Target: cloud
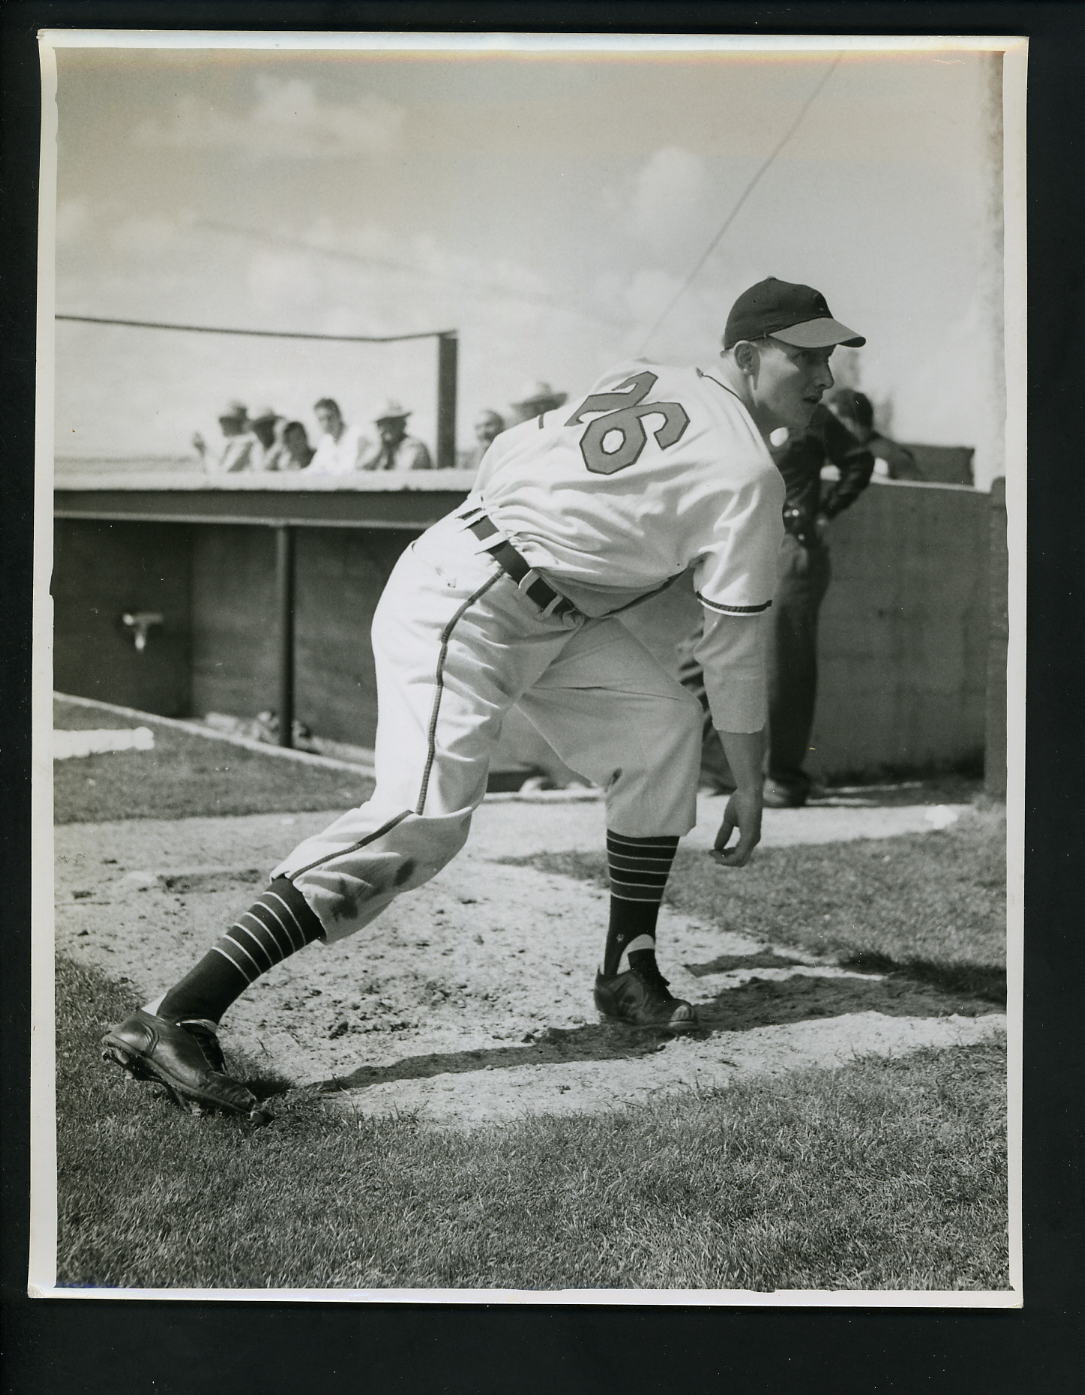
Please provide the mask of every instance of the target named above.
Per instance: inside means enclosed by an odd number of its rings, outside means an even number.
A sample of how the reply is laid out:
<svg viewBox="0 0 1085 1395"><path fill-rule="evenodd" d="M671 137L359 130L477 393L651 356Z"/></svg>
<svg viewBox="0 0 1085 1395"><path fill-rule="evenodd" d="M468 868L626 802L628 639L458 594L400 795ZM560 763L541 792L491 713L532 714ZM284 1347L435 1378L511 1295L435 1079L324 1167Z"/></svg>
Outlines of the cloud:
<svg viewBox="0 0 1085 1395"><path fill-rule="evenodd" d="M224 113L192 93L184 94L177 100L171 117L148 120L136 127L133 138L142 147L164 149L207 149L236 150L251 159L286 158L333 160L384 153L394 146L404 119L404 109L373 94L361 93L352 103L338 103L321 100L313 83L298 79L284 79L258 75L254 103L246 113Z"/></svg>
<svg viewBox="0 0 1085 1395"><path fill-rule="evenodd" d="M645 162L636 175L631 201L631 231L658 252L664 251L683 239L689 226L699 227L703 219L702 208L708 180L704 160L679 146L660 148Z"/></svg>

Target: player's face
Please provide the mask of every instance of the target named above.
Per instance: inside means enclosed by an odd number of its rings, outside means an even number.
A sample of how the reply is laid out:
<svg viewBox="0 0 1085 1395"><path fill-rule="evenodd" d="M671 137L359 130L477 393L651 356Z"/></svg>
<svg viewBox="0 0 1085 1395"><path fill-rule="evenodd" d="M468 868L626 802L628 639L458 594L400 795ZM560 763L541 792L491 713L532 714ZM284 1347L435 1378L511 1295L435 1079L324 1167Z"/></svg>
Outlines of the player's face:
<svg viewBox="0 0 1085 1395"><path fill-rule="evenodd" d="M815 408L824 394L833 386L834 380L829 364L832 348L802 349L770 338L759 342L757 368L751 382L754 404L765 421L773 427L784 426L794 430L804 430L809 424Z"/></svg>

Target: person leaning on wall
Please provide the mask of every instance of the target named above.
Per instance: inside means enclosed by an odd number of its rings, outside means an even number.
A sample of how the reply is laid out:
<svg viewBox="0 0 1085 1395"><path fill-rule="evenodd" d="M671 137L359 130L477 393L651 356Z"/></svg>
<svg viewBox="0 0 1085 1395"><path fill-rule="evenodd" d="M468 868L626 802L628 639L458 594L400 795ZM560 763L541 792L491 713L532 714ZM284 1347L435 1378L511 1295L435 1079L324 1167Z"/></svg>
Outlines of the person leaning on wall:
<svg viewBox="0 0 1085 1395"><path fill-rule="evenodd" d="M407 421L412 411L394 399L386 399L377 409L373 419L378 435L378 442L360 457L359 468L370 471L383 470L413 470L434 468L428 449L422 441L407 432Z"/></svg>
<svg viewBox="0 0 1085 1395"><path fill-rule="evenodd" d="M925 477L912 452L875 427L873 404L863 392L849 388L837 388L827 400L827 405L837 418L874 457L874 476L896 480L921 481Z"/></svg>
<svg viewBox="0 0 1085 1395"><path fill-rule="evenodd" d="M832 520L852 505L867 487L875 470L874 450L890 456L898 470L916 467L910 453L874 429L869 399L851 389L838 389L829 400L835 406L818 405L806 430L775 438L771 450L786 487L785 534L781 550L778 584L772 607L768 658L769 696L764 803L769 808L801 808L817 789L805 769L817 699L819 613L831 580L829 541ZM693 654L700 632L684 637L678 644L679 676L686 689L697 696L705 713L700 784L707 793L722 793L733 789L733 779L709 718L702 673ZM826 465L836 470L835 480L821 479ZM851 429L851 420L859 421L858 433Z"/></svg>
<svg viewBox="0 0 1085 1395"><path fill-rule="evenodd" d="M232 400L219 412L218 421L223 440L216 451L210 450L203 436L198 432L192 436L192 444L209 474L234 473L251 469L254 455L259 443L250 428L246 406L238 400Z"/></svg>
<svg viewBox="0 0 1085 1395"><path fill-rule="evenodd" d="M313 409L321 432L315 452L307 468L314 473L339 475L350 473L359 468L360 459L369 448L369 443L358 428L349 425L344 419L338 403L330 397L323 397L316 402Z"/></svg>

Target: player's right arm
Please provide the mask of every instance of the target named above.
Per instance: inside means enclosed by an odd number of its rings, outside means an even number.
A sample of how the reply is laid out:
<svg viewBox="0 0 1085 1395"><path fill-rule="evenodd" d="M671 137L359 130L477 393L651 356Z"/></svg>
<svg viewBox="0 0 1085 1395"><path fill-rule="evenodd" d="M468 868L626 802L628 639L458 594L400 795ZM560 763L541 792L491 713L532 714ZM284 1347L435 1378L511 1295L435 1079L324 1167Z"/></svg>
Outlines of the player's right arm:
<svg viewBox="0 0 1085 1395"><path fill-rule="evenodd" d="M709 707L736 782L736 790L728 802L714 846L716 858L727 867L744 867L760 839L763 797L764 730L767 718L767 657L768 615L775 586L782 534L783 483L775 468L751 478L734 491L715 525L711 544L694 567L694 587L704 610L704 624L694 657L702 665ZM738 839L734 846L727 846L737 829Z"/></svg>
<svg viewBox="0 0 1085 1395"><path fill-rule="evenodd" d="M766 613L724 615L706 607L702 634L693 655L703 668L705 687L713 719L737 788L729 800L713 846L718 862L727 867L744 867L760 839L763 799L764 730L767 712L765 671ZM732 846L727 846L737 829L738 841Z"/></svg>
<svg viewBox="0 0 1085 1395"><path fill-rule="evenodd" d="M737 788L728 800L721 825L714 841L714 856L725 867L745 866L760 839L763 803L763 786L762 773L765 749L764 730L754 733L718 732ZM733 846L727 846L737 828L738 840Z"/></svg>

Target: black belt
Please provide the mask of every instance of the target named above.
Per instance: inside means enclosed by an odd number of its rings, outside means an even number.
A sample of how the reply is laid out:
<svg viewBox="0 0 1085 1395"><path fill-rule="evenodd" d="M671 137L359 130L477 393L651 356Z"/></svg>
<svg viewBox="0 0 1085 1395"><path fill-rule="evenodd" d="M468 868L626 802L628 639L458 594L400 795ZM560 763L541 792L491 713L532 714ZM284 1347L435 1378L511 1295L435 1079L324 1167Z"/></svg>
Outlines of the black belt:
<svg viewBox="0 0 1085 1395"><path fill-rule="evenodd" d="M498 564L532 602L547 616L560 616L577 613L573 603L552 589L507 540L501 539L497 543L487 549ZM498 529L488 517L482 515L467 526L482 541L499 536Z"/></svg>

